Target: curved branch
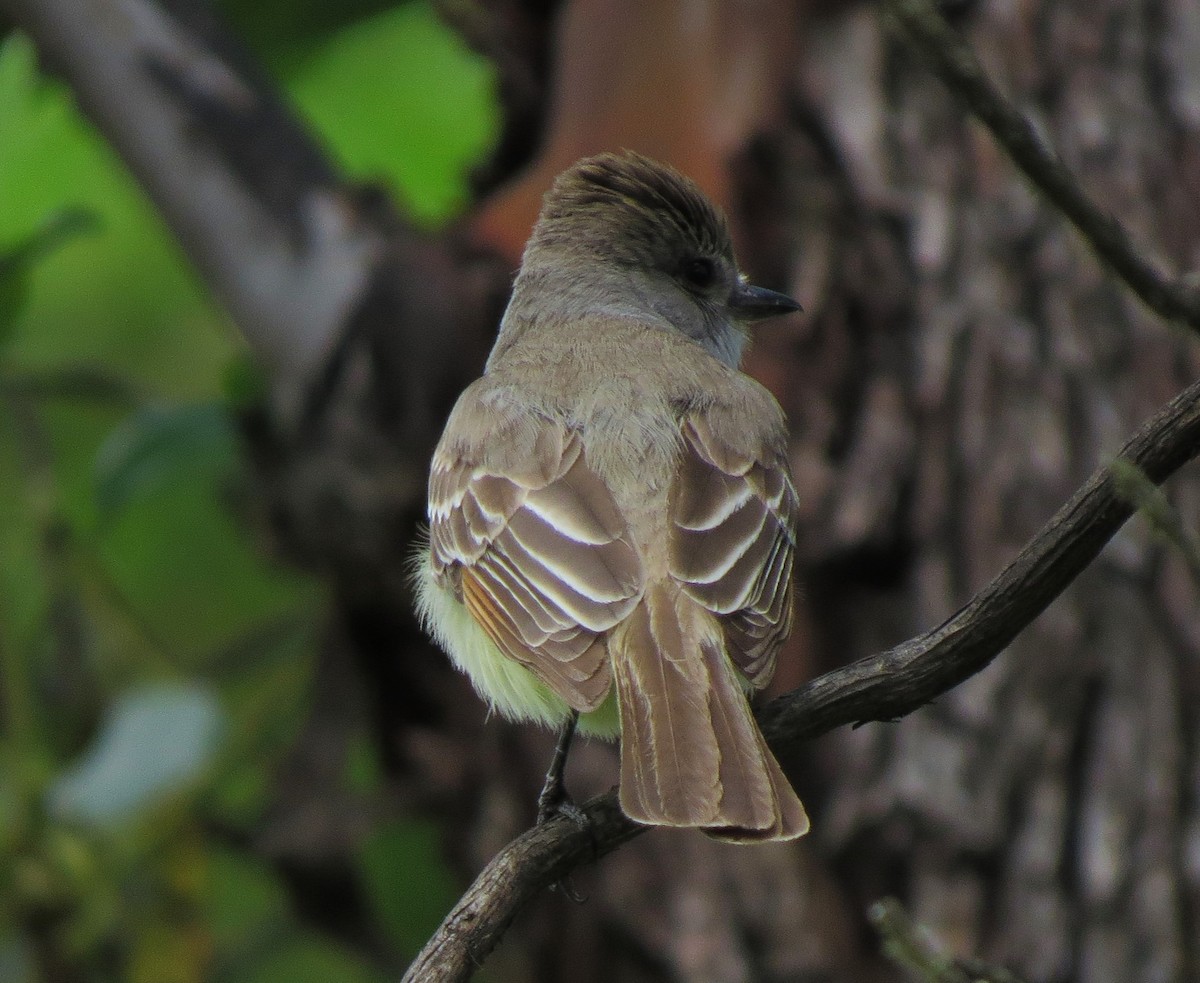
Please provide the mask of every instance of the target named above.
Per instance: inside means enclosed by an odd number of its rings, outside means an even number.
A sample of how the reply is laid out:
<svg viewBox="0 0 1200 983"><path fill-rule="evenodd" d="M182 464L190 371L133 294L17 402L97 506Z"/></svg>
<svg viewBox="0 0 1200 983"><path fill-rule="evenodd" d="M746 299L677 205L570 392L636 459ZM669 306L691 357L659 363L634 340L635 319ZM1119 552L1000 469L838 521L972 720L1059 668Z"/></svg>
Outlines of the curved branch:
<svg viewBox="0 0 1200 983"><path fill-rule="evenodd" d="M1064 163L1046 147L1031 123L996 88L971 50L927 0L888 0L884 8L927 65L986 127L1025 175L1074 225L1098 257L1152 310L1167 319L1180 321L1200 332L1200 291L1185 278L1171 280L1134 248L1125 230L1115 217L1103 211L1090 199Z"/></svg>
<svg viewBox="0 0 1200 983"><path fill-rule="evenodd" d="M1140 429L1118 454L1119 465L1100 468L992 582L942 625L899 646L824 675L769 704L757 715L769 744L776 749L826 733L841 725L901 718L983 669L1095 559L1103 547L1136 509L1123 494L1116 473L1131 464L1157 485L1200 453L1200 386L1198 382L1182 392ZM478 877L407 971L404 981L435 983L467 980L490 953L521 909L536 895L584 863L601 857L646 829L622 816L614 792L592 799L583 808L592 824L585 829L562 817L526 832L504 848Z"/></svg>

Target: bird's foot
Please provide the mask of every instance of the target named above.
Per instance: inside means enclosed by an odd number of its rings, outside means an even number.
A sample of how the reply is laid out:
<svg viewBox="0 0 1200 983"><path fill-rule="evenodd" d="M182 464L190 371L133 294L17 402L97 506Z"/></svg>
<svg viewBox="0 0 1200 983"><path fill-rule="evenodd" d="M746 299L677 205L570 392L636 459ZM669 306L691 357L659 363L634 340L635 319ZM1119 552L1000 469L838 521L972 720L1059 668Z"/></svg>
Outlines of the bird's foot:
<svg viewBox="0 0 1200 983"><path fill-rule="evenodd" d="M560 730L555 749L538 801L537 826L561 815L566 816L578 825L585 827L590 824L586 813L575 804L566 789L564 774L566 762L578 720L578 711L572 711Z"/></svg>
<svg viewBox="0 0 1200 983"><path fill-rule="evenodd" d="M590 820L585 811L576 804L566 791L560 779L555 785L548 781L538 799L537 825L541 825L559 816L564 816L579 826L586 827L590 825Z"/></svg>

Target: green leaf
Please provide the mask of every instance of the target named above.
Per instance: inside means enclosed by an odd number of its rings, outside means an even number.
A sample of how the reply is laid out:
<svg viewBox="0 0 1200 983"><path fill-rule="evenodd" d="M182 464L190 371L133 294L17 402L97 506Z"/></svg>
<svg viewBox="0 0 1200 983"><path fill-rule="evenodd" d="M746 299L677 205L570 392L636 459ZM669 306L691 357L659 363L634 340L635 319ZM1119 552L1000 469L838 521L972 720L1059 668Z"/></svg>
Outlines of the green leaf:
<svg viewBox="0 0 1200 983"><path fill-rule="evenodd" d="M26 805L22 777L18 773L18 769L10 766L9 755L0 754L0 862L6 860L19 848L20 840L26 833ZM0 979L4 978L0 973Z"/></svg>
<svg viewBox="0 0 1200 983"><path fill-rule="evenodd" d="M102 227L98 214L90 209L76 206L64 208L49 215L32 233L12 247L0 252L0 280L18 271L28 269L42 258L52 253L73 238L98 231Z"/></svg>
<svg viewBox="0 0 1200 983"><path fill-rule="evenodd" d="M97 214L85 208L66 208L52 214L32 233L13 247L0 251L0 350L15 333L16 322L24 307L30 291L29 276L34 265L43 257L51 253L73 238L97 230L100 224Z"/></svg>
<svg viewBox="0 0 1200 983"><path fill-rule="evenodd" d="M430 224L445 221L462 208L468 196L468 171L497 139L499 114L491 64L468 49L458 36L439 20L429 1L416 0L363 20L333 36L299 72L291 88L293 97L347 169L365 180L381 181L399 193L415 218Z"/></svg>
<svg viewBox="0 0 1200 983"><path fill-rule="evenodd" d="M113 429L98 451L94 465L96 506L102 518L110 519L134 501L179 479L230 468L236 459L236 442L233 425L224 406L218 402L201 404L148 408L137 412Z"/></svg>
<svg viewBox="0 0 1200 983"><path fill-rule="evenodd" d="M229 406L235 409L243 409L261 404L266 400L269 390L269 380L257 360L248 352L241 352L231 359L224 368L221 380L221 390Z"/></svg>
<svg viewBox="0 0 1200 983"><path fill-rule="evenodd" d="M375 794L383 783L383 775L380 765L378 748L372 735L360 731L351 737L347 745L343 780L347 788L353 793L364 796Z"/></svg>
<svg viewBox="0 0 1200 983"><path fill-rule="evenodd" d="M130 818L168 794L188 785L200 775L215 754L225 722L223 710L214 691L198 683L155 685L125 694L116 699L89 750L53 782L47 792L47 807L56 816L98 826L110 826Z"/></svg>
<svg viewBox="0 0 1200 983"><path fill-rule="evenodd" d="M122 512L110 525L97 531L98 551L108 589L116 591L125 610L135 613L144 632L184 670L192 669L207 677L210 665L228 681L234 673L219 666L220 650L234 643L235 639L274 619L295 616L317 618L321 603L318 584L292 568L282 567L265 555L263 549L249 537L222 500L215 480L175 481ZM246 669L268 654L262 650L245 650L241 664Z"/></svg>
<svg viewBox="0 0 1200 983"><path fill-rule="evenodd" d="M220 367L239 343L218 313L147 197L94 128L81 115L69 87L39 71L38 53L28 37L17 32L0 45L0 249L23 238L68 199L102 216L105 233L80 239L35 263L21 326L4 355L14 368L42 371L69 363L102 365L110 373L125 373L140 387L153 387L177 401L203 399L213 394Z"/></svg>
<svg viewBox="0 0 1200 983"><path fill-rule="evenodd" d="M315 936L307 936L287 944L268 955L239 977L245 983L328 983L333 980L339 983L380 983L385 977L354 956Z"/></svg>
<svg viewBox="0 0 1200 983"><path fill-rule="evenodd" d="M400 820L380 825L364 842L356 861L365 891L382 926L406 958L415 955L436 929L455 901L458 893L456 882L442 858L442 845L438 828L431 823L408 820Z"/></svg>
<svg viewBox="0 0 1200 983"><path fill-rule="evenodd" d="M29 292L28 273L23 269L4 270L4 256L0 255L0 351L14 335L19 316L25 306Z"/></svg>
<svg viewBox="0 0 1200 983"><path fill-rule="evenodd" d="M214 846L207 856L203 909L211 931L214 948L225 956L235 958L261 947L264 941L276 935L290 917L287 891L267 863L257 858Z"/></svg>

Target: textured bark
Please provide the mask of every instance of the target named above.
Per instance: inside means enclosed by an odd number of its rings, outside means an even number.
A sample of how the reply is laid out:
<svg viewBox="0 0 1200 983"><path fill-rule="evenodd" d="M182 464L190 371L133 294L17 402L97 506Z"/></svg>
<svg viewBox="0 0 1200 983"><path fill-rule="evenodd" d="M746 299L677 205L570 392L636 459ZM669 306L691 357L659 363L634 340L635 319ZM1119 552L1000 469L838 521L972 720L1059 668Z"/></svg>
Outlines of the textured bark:
<svg viewBox="0 0 1200 983"><path fill-rule="evenodd" d="M1196 800L1197 593L1181 557L1135 519L1088 572L985 672L898 724L843 731L821 749L830 792L816 832L860 902L895 892L960 955L974 954L1033 980L1196 980L1197 919ZM1090 468L1113 453L1122 433L1168 392L1195 377L1196 345L1146 312L1092 257L1056 211L1033 193L993 143L900 43L850 11L828 28L833 38L867 35L882 71L869 81L854 77L864 63L839 62L844 76L827 90L868 96L869 139L851 137L865 115L824 97L813 110L838 134L866 207L898 211L905 217L904 249L917 278L911 317L890 327L907 335L912 356L902 426L913 433L912 490L903 519L911 552L893 589L871 589L869 569L854 564L844 585L814 584L817 632L860 654L939 621L994 572ZM1200 56L1195 8L1181 1L970 5L957 23L994 79L1028 114L1092 196L1124 223L1147 255L1186 270L1198 242L1196 69ZM1199 488L1194 476L1172 482L1171 493L1190 525ZM818 526L836 525L837 507Z"/></svg>

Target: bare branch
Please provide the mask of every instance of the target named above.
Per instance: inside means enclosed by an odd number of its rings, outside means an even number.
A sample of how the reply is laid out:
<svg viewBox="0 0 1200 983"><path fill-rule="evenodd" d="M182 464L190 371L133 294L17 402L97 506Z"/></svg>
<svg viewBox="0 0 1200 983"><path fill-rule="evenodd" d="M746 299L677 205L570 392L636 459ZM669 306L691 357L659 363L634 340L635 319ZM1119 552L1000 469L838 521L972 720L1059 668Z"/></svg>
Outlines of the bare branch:
<svg viewBox="0 0 1200 983"><path fill-rule="evenodd" d="M1181 393L1141 428L1121 450L1117 467L1101 467L1030 541L1020 554L961 610L937 628L899 646L824 675L768 705L758 716L769 744L776 749L821 735L841 725L898 718L914 711L985 667L1094 560L1106 543L1133 513L1135 507L1121 491L1115 473L1127 462L1157 485L1200 453L1200 386L1198 382ZM583 808L593 824L587 829L559 818L516 838L485 868L408 970L405 981L432 983L468 980L498 942L519 911L537 894L585 862L599 858L645 830L621 815L614 792L589 801Z"/></svg>
<svg viewBox="0 0 1200 983"><path fill-rule="evenodd" d="M884 8L927 65L987 128L1030 181L1072 222L1102 262L1109 266L1148 307L1166 319L1180 321L1200 331L1200 290L1186 278L1170 279L1147 260L1132 246L1127 233L1116 218L1100 209L1082 189L1077 179L1054 153L1047 148L1029 120L1006 99L987 76L971 49L926 0L888 0Z"/></svg>

